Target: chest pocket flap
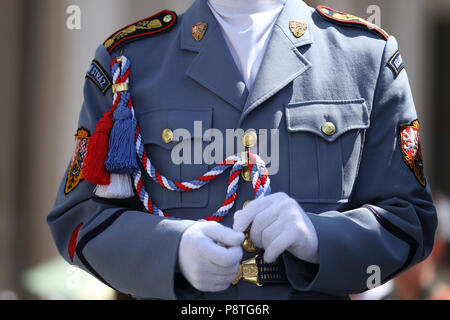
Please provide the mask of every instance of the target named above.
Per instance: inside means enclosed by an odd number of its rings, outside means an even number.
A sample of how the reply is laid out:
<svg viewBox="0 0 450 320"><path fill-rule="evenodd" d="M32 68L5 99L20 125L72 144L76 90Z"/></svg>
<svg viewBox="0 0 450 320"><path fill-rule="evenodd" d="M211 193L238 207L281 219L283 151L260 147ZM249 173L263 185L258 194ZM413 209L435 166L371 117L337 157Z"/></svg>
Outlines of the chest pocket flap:
<svg viewBox="0 0 450 320"><path fill-rule="evenodd" d="M290 191L293 196L300 201L311 203L336 203L347 202L350 196L358 173L365 137L365 133L370 124L369 112L364 99L357 99L353 100L316 101L288 104L285 109L286 125L289 137L290 175Z"/></svg>
<svg viewBox="0 0 450 320"><path fill-rule="evenodd" d="M145 144L155 144L167 150L171 150L180 141L176 140L169 142L164 141L162 137L163 131L167 129L174 131L177 129L183 129L187 131L191 139L202 139L204 131L211 128L212 116L212 108L165 108L163 109L157 109L138 115L138 119L141 130L142 139Z"/></svg>
<svg viewBox="0 0 450 320"><path fill-rule="evenodd" d="M295 104L291 104L286 107L286 114L287 128L289 132L296 132L301 131L313 133L332 143L343 134L351 130L368 128L370 123L368 110L364 99L358 99L356 100L324 101L315 101ZM332 134L326 134L323 129L325 123L333 124L336 131Z"/></svg>

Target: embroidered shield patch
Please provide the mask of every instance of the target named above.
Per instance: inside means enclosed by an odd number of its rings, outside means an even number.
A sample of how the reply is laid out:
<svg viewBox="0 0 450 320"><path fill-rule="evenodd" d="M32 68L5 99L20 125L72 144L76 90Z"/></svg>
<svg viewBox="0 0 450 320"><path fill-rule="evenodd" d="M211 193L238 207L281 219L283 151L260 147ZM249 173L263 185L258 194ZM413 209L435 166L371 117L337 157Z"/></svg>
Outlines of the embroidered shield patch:
<svg viewBox="0 0 450 320"><path fill-rule="evenodd" d="M75 137L75 149L72 158L70 166L68 172L64 191L66 195L75 189L83 179L82 175L82 171L84 163L86 156L88 143L90 135L89 131L83 128L79 128Z"/></svg>
<svg viewBox="0 0 450 320"><path fill-rule="evenodd" d="M296 38L298 38L302 37L307 30L307 24L297 21L290 21L289 24L290 29L293 34Z"/></svg>
<svg viewBox="0 0 450 320"><path fill-rule="evenodd" d="M401 135L399 140L404 160L408 166L413 172L415 176L421 185L425 187L427 182L426 181L424 173L422 156L421 153L420 138L419 129L420 125L418 120L414 120L411 124L405 125L400 126L399 134Z"/></svg>
<svg viewBox="0 0 450 320"><path fill-rule="evenodd" d="M207 23L203 22L199 22L192 26L191 32L193 37L196 41L201 41L203 38L207 30Z"/></svg>

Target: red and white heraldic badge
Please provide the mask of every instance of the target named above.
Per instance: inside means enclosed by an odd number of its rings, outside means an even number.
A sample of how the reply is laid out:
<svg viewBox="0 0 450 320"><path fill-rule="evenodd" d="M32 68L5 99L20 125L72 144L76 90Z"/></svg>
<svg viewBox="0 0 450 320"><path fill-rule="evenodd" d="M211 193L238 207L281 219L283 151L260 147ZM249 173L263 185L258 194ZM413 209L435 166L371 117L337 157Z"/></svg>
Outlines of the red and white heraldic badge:
<svg viewBox="0 0 450 320"><path fill-rule="evenodd" d="M403 158L408 166L413 172L415 176L421 185L425 187L427 183L424 173L423 163L421 151L419 129L420 125L418 120L414 120L411 124L405 125L400 126L399 135L400 133L400 141L399 139L401 150L402 150Z"/></svg>
<svg viewBox="0 0 450 320"><path fill-rule="evenodd" d="M64 191L66 195L75 189L83 179L82 172L83 167L86 156L88 143L90 135L89 131L83 128L79 128L75 136L76 142L75 148L70 165L68 172Z"/></svg>

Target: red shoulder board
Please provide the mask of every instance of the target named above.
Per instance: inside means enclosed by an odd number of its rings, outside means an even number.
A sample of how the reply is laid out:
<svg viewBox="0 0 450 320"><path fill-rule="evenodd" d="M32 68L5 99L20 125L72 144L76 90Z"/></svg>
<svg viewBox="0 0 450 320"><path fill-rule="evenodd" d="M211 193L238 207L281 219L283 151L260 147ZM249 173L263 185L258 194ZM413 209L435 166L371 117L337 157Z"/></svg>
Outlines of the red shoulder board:
<svg viewBox="0 0 450 320"><path fill-rule="evenodd" d="M384 30L372 23L359 17L349 14L338 11L322 5L316 8L321 16L338 24L352 26L367 30L381 36L387 41L390 35Z"/></svg>
<svg viewBox="0 0 450 320"><path fill-rule="evenodd" d="M147 37L167 30L174 26L177 20L177 17L176 13L168 10L164 10L152 16L136 22L125 27L119 30L113 34L104 42L104 46L110 54L116 49L124 45L125 44L143 37Z"/></svg>

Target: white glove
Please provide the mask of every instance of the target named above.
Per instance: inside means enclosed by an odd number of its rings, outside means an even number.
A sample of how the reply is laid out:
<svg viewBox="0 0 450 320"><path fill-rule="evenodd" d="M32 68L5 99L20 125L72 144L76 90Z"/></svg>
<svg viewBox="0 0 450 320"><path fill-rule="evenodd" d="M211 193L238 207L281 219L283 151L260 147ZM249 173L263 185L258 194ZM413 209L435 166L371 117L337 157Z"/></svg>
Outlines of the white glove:
<svg viewBox="0 0 450 320"><path fill-rule="evenodd" d="M187 229L183 234L180 242L178 256L178 261L180 269L183 275L195 289L205 292L215 292L222 291L228 288L235 279L243 253L241 245L246 236L241 232L237 232L216 222L197 222Z"/></svg>
<svg viewBox="0 0 450 320"><path fill-rule="evenodd" d="M235 213L233 229L239 232L243 232L252 224L250 231L250 238L257 247L265 249L264 260L269 263L273 262L286 250L302 260L313 263L319 263L319 253L317 233L312 223L296 200L293 199L284 193L276 193L250 202L245 208Z"/></svg>

